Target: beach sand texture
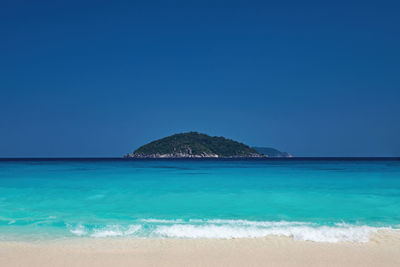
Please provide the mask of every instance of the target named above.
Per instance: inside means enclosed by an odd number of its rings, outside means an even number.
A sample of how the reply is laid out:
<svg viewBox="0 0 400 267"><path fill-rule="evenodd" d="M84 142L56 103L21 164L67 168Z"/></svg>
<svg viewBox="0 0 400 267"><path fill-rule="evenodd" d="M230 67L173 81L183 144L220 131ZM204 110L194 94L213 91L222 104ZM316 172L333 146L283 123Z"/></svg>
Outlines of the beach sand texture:
<svg viewBox="0 0 400 267"><path fill-rule="evenodd" d="M400 266L400 234L377 233L368 243L322 243L306 241L295 241L290 238L282 237L272 237L248 239L89 239L54 241L44 241L36 243L20 242L0 242L0 266L114 266L251 266L358 266L362 267L375 266Z"/></svg>

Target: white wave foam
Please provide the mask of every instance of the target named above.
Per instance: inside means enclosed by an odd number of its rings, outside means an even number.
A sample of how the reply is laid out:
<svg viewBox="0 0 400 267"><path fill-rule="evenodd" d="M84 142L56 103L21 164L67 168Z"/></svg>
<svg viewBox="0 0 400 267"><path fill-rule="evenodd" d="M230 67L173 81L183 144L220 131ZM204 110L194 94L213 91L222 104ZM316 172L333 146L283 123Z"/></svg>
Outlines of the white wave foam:
<svg viewBox="0 0 400 267"><path fill-rule="evenodd" d="M285 227L283 226L293 226L310 225L314 225L313 223L309 222L299 222L295 221L291 222L285 221L260 221L238 220L216 219L205 220L195 219L190 219L189 222L198 223L214 224L219 225L248 226L272 227L274 226L278 227L279 226Z"/></svg>
<svg viewBox="0 0 400 267"><path fill-rule="evenodd" d="M126 227L125 227L118 225L108 225L104 227L94 228L91 231L86 227L81 224L78 224L75 228L71 229L70 230L71 233L78 236L84 236L88 235L92 237L112 237L125 236L129 236L133 235L140 230L142 226L140 225L130 225Z"/></svg>
<svg viewBox="0 0 400 267"><path fill-rule="evenodd" d="M90 235L93 237L110 237L125 236L129 236L134 234L141 229L141 225L131 225L126 229L118 225L112 225L104 228L102 228L94 229L92 234Z"/></svg>
<svg viewBox="0 0 400 267"><path fill-rule="evenodd" d="M123 232L119 230L108 230L106 229L100 230L97 229L93 231L95 232L91 234L91 237L112 237L123 236Z"/></svg>
<svg viewBox="0 0 400 267"><path fill-rule="evenodd" d="M82 236L87 234L87 230L86 229L83 225L79 224L76 228L70 230L71 233L78 236Z"/></svg>
<svg viewBox="0 0 400 267"><path fill-rule="evenodd" d="M342 241L357 242L367 242L371 234L377 232L378 228L363 226L346 227L346 228L322 226L320 227L298 226L280 228L282 227L261 228L252 226L250 227L235 227L224 225L207 225L203 226L189 225L173 225L171 226L160 226L155 231L159 236L170 238L251 238L271 236L284 236L293 238L295 240L322 242L329 242L334 243Z"/></svg>
<svg viewBox="0 0 400 267"><path fill-rule="evenodd" d="M104 237L121 237L126 236L146 238L224 238L254 238L272 236L284 236L303 241L327 242L334 243L343 241L352 242L367 242L372 234L382 229L388 230L393 228L380 228L368 226L354 225L343 223L338 223L331 226L322 226L312 222L264 221L232 220L215 219L207 220L194 219L188 220L182 220L138 219L135 224L125 226L117 225L108 225L101 227L90 228L79 225L69 231L77 236Z"/></svg>
<svg viewBox="0 0 400 267"><path fill-rule="evenodd" d="M131 235L136 233L143 227L140 225L130 225L126 231L123 233L126 235Z"/></svg>

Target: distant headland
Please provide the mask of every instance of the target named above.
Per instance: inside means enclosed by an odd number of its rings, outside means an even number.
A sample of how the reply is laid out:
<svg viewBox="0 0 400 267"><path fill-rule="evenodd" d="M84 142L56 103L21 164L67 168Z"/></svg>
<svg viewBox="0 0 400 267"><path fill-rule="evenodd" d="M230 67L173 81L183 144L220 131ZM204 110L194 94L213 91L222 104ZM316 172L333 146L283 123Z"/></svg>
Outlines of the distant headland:
<svg viewBox="0 0 400 267"><path fill-rule="evenodd" d="M222 137L217 137L195 132L188 132L176 134L160 139L151 142L138 148L135 151L124 156L126 158L254 158L277 157L291 157L291 155L285 152L281 152L272 148L251 147L242 143Z"/></svg>

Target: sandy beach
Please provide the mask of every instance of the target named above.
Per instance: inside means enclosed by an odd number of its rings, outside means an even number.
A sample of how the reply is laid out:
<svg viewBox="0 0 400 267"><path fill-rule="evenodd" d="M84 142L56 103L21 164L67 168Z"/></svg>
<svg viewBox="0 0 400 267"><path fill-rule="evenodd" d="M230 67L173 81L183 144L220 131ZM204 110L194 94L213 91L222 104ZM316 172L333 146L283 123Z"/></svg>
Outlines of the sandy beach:
<svg viewBox="0 0 400 267"><path fill-rule="evenodd" d="M81 239L57 241L25 242L0 242L0 266L131 266L364 266L400 266L400 234L377 233L368 243L323 243L303 241L295 241L290 238L278 237L272 237L249 239L97 239Z"/></svg>

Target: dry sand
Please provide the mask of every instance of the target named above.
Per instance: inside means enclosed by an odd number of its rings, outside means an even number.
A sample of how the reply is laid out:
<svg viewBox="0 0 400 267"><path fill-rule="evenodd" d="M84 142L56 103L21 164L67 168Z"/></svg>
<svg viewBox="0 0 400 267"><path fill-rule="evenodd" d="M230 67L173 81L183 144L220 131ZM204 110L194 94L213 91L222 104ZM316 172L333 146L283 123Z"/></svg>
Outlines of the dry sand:
<svg viewBox="0 0 400 267"><path fill-rule="evenodd" d="M0 266L109 266L113 267L122 266L305 266L309 267L314 266L400 266L400 234L378 233L367 243L320 243L305 241L295 241L289 238L277 237L271 237L251 239L105 239L80 239L59 241L25 242L0 242Z"/></svg>

